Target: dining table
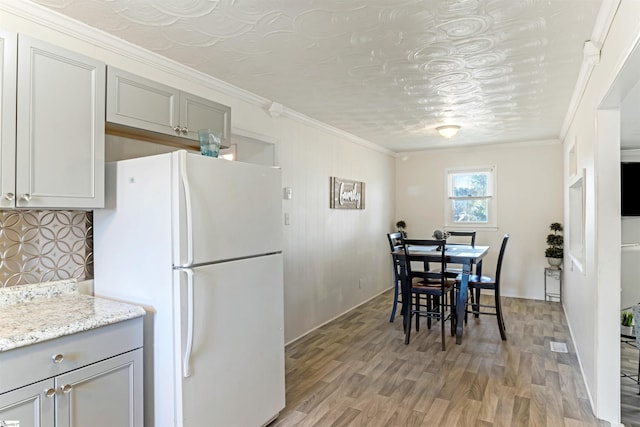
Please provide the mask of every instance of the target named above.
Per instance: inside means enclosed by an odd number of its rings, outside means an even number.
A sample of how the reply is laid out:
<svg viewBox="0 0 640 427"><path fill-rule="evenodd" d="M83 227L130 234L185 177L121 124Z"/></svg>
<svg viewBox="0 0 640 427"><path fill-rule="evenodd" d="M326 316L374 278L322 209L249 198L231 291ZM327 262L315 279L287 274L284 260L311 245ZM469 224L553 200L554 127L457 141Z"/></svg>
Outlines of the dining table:
<svg viewBox="0 0 640 427"><path fill-rule="evenodd" d="M458 264L462 265L461 279L456 302L456 344L461 344L463 331L463 321L466 309L469 278L473 265L477 266L475 274L481 275L482 261L489 250L489 246L476 246L457 244L444 244L446 263ZM411 283L407 280L406 267L407 261L423 261L426 266L428 262L440 259L442 247L436 246L424 246L408 244L408 260L403 249L398 249L392 253L398 257L401 271L402 312L405 328L411 325L407 325L411 303Z"/></svg>

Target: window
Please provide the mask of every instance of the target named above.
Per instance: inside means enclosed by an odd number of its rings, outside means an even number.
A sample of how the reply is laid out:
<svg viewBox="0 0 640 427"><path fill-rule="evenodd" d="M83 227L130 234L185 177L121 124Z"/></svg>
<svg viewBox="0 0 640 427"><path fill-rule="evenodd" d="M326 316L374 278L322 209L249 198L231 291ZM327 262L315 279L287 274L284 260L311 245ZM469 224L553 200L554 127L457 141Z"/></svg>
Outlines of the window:
<svg viewBox="0 0 640 427"><path fill-rule="evenodd" d="M497 203L495 179L496 166L450 169L446 170L447 196L445 203L445 209L446 227L497 227Z"/></svg>

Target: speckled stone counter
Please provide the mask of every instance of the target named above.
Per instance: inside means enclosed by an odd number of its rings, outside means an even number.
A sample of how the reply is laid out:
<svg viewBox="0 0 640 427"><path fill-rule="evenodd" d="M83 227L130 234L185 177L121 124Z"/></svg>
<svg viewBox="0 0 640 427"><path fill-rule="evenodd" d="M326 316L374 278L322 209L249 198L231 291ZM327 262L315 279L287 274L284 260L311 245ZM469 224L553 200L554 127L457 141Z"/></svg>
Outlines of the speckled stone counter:
<svg viewBox="0 0 640 427"><path fill-rule="evenodd" d="M146 313L142 307L80 294L76 280L66 280L32 285L16 286L0 289L0 352L1 352L79 332L142 316Z"/></svg>

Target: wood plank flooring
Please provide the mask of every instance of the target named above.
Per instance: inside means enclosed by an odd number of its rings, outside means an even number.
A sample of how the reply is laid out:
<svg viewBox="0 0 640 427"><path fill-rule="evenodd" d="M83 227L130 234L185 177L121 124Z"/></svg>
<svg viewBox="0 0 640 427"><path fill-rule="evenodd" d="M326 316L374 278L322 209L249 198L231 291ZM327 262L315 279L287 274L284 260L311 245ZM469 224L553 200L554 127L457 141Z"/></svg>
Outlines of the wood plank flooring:
<svg viewBox="0 0 640 427"><path fill-rule="evenodd" d="M381 295L289 345L286 349L286 407L270 427L305 426L604 426L609 424L596 419L591 410L560 303L508 298L502 299L508 342L501 341L495 316L482 316L478 319L469 318L461 345L455 345L455 337L446 336L446 352L441 351L439 323L428 330L424 321L419 332L412 332L410 345L405 345L400 316L393 324L388 321L391 304L391 291ZM550 350L550 341L567 343L569 353L557 353Z"/></svg>
<svg viewBox="0 0 640 427"><path fill-rule="evenodd" d="M633 380L622 376L621 381L621 420L625 427L640 427L640 389L637 383ZM638 375L638 366L639 350L634 346L621 342L621 370L627 374L634 375Z"/></svg>

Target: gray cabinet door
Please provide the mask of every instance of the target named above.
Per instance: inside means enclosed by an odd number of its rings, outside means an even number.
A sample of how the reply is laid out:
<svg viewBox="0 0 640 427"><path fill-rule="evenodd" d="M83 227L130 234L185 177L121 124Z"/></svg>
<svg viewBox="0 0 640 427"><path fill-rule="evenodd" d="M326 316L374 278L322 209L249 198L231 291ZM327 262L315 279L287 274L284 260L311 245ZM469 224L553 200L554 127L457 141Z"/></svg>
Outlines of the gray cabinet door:
<svg viewBox="0 0 640 427"><path fill-rule="evenodd" d="M98 208L104 206L104 115L105 97L104 93L106 67L104 63L19 34L18 41L18 62L16 148L16 206L32 208L62 207L67 208Z"/></svg>
<svg viewBox="0 0 640 427"><path fill-rule="evenodd" d="M13 195L15 191L15 133L16 111L16 80L17 58L17 34L0 29L0 155L0 208L14 207Z"/></svg>
<svg viewBox="0 0 640 427"><path fill-rule="evenodd" d="M142 348L81 368L59 376L55 379L57 390L56 427L82 426L103 427L143 427L143 388L142 365Z"/></svg>
<svg viewBox="0 0 640 427"><path fill-rule="evenodd" d="M54 427L54 404L55 398L53 394L54 379L47 380L38 382L32 384L0 395L0 421L19 421L19 427ZM46 390L51 390L52 396L46 396Z"/></svg>
<svg viewBox="0 0 640 427"><path fill-rule="evenodd" d="M182 92L180 100L180 112L182 125L187 129L186 137L193 140L198 140L198 130L203 129L209 129L220 134L221 138L221 144L224 148L229 146L231 109L227 106L193 95Z"/></svg>
<svg viewBox="0 0 640 427"><path fill-rule="evenodd" d="M107 107L106 118L108 122L173 136L180 136L179 97L179 91L170 87L116 68L108 67L107 75Z"/></svg>

